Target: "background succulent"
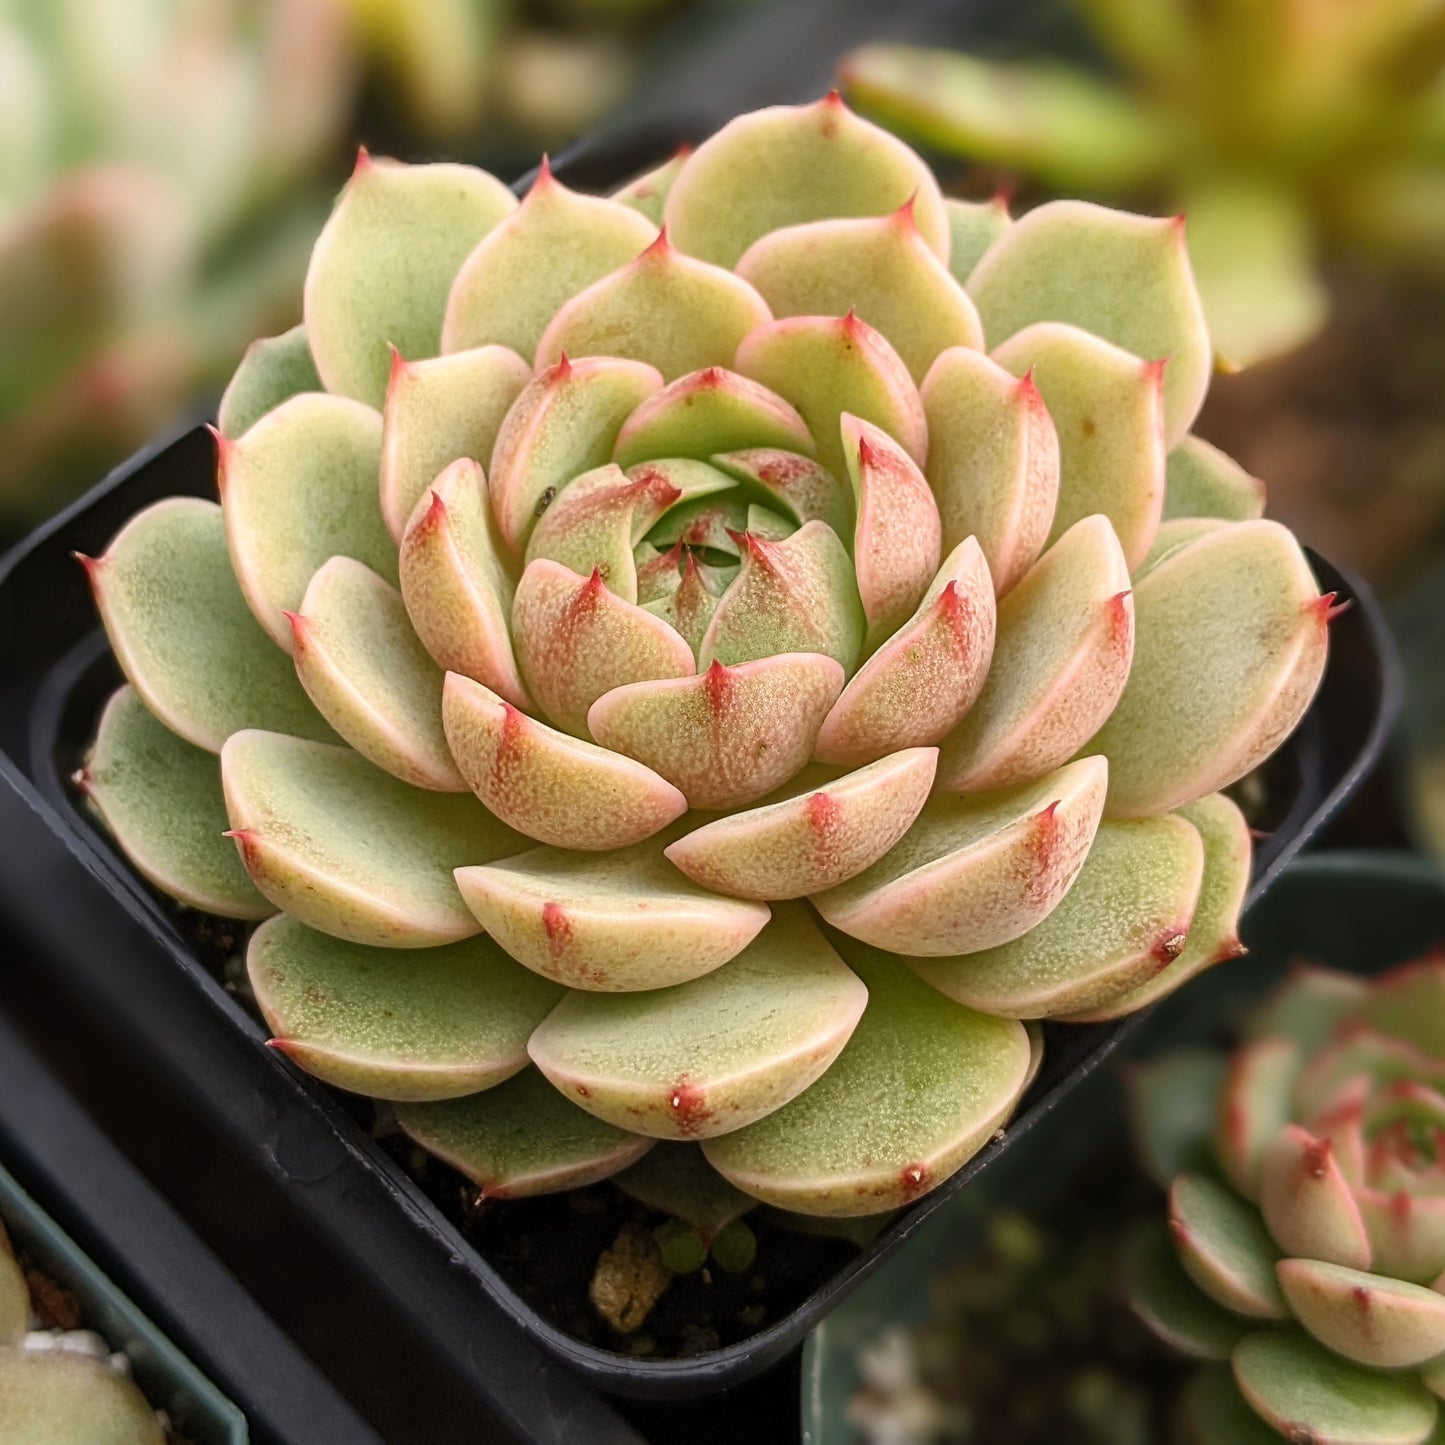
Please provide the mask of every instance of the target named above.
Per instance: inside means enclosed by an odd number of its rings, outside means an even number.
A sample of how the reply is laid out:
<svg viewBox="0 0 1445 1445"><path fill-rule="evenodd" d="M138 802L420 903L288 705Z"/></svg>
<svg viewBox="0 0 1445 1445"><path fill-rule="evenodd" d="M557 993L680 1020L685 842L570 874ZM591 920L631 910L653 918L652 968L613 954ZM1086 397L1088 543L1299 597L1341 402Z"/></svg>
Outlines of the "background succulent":
<svg viewBox="0 0 1445 1445"><path fill-rule="evenodd" d="M351 101L353 67L344 18L331 0L55 0L51 3L0 2L0 335L0 523L40 509L55 491L74 491L169 420L208 381L218 386L256 331L286 324L326 198L306 183L337 138ZM246 224L265 209L266 226L247 233Z"/></svg>
<svg viewBox="0 0 1445 1445"><path fill-rule="evenodd" d="M1445 222L1445 91L1441 21L1434 4L1338 5L1325 0L1257 0L1208 6L1165 0L1076 0L1093 38L1118 70L1114 77L1055 60L1001 64L966 55L879 44L847 58L840 74L851 99L902 131L950 153L1007 166L1062 192L1106 197L1160 195L1189 214L1192 248L1216 346L1228 364L1243 365L1298 344L1322 324L1328 301L1315 270L1322 250L1344 246L1437 268Z"/></svg>
<svg viewBox="0 0 1445 1445"><path fill-rule="evenodd" d="M1437 1439L1437 1396L1445 1392L1445 1212L1442 1079L1445 1061L1445 959L1436 956L1371 981L1320 968L1301 968L1254 1017L1233 1057L1185 1051L1146 1067L1133 1079L1136 1131L1146 1169L1169 1190L1169 1223L1138 1235L1129 1273L1135 1308L1166 1342L1209 1364L1194 1378L1182 1403L1190 1440L1206 1445L1271 1440L1424 1442Z"/></svg>
<svg viewBox="0 0 1445 1445"><path fill-rule="evenodd" d="M303 327L253 347L224 397L217 436L221 502L171 498L136 516L88 570L127 685L109 703L80 782L141 873L192 907L262 922L249 941L249 979L280 1050L332 1084L394 1102L401 1127L495 1198L561 1189L626 1169L658 1138L700 1142L710 1163L746 1194L792 1211L861 1216L933 1189L1005 1122L1039 1062L1037 1018L1104 1019L1140 1006L1233 952L1251 845L1239 810L1219 791L1264 760L1303 714L1324 666L1328 609L1291 534L1259 517L1259 485L1189 432L1212 362L1179 224L1058 202L1021 219L947 202L915 153L829 99L749 114L609 199L573 193L543 167L522 201L480 170L360 160L311 256Z"/></svg>

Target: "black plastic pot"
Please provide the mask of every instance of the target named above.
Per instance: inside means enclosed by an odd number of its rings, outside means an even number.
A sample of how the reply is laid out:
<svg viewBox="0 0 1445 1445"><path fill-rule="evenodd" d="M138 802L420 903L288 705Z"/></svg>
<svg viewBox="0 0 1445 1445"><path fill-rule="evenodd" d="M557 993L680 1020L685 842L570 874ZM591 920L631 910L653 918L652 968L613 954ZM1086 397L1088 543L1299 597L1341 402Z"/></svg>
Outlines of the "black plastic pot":
<svg viewBox="0 0 1445 1445"><path fill-rule="evenodd" d="M134 511L163 495L212 492L211 442L199 428L136 459L22 545L0 567L0 772L148 938L152 955L161 954L191 985L194 1013L221 1017L231 1038L224 1056L167 1043L179 1085L208 1103L281 1186L328 1223L339 1243L384 1277L386 1289L442 1354L482 1378L515 1353L557 1385L520 1336L613 1393L674 1400L728 1388L775 1363L796 1347L808 1329L907 1239L929 1216L1008 1149L1110 1053L1137 1020L1090 1027L1049 1026L1045 1068L1010 1128L943 1187L923 1199L793 1311L742 1343L683 1360L642 1361L580 1343L556 1329L517 1295L395 1164L365 1135L334 1093L261 1046L265 1032L193 954L168 911L81 810L65 780L117 675L71 550L95 553ZM1319 581L1357 604L1334 622L1330 662L1319 695L1296 734L1269 767L1275 826L1259 846L1252 896L1257 898L1372 767L1398 707L1398 680L1391 646L1369 592L1315 558ZM145 1015L134 1000L144 981L96 969L91 973L132 1016Z"/></svg>
<svg viewBox="0 0 1445 1445"><path fill-rule="evenodd" d="M201 1445L306 1445L381 1445L374 1434L81 1109L9 1024L0 1017L0 1162L0 1209L12 1238L44 1270L78 1294L88 1323L131 1353L139 1381L153 1403L169 1411L179 1430Z"/></svg>

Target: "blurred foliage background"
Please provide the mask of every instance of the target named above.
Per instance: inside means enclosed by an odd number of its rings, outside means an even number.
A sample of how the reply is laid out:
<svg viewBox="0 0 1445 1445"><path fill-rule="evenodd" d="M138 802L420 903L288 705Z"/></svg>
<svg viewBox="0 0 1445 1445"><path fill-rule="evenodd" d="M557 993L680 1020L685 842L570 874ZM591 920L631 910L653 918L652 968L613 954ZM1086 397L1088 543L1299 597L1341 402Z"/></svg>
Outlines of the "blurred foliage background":
<svg viewBox="0 0 1445 1445"><path fill-rule="evenodd" d="M1334 562L1362 571L1386 598L1412 669L1409 777L1402 803L1420 836L1445 847L1445 0L892 0L491 0L0 0L0 538L11 537L88 486L142 442L207 409L249 340L294 323L308 248L361 140L380 153L470 159L510 176L611 118L645 114L664 132L770 100L813 94L835 67L853 103L927 149L958 195L1008 191L1016 212L1054 193L1185 215L1222 366L1199 429L1267 482L1271 510ZM884 43L912 32L943 38L949 51Z"/></svg>

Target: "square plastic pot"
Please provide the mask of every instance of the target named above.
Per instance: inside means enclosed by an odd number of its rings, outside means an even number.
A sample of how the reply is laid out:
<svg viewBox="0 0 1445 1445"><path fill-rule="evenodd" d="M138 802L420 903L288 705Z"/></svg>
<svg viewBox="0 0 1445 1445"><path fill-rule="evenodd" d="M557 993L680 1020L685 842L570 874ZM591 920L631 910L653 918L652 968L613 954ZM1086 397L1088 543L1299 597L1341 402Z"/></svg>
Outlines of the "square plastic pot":
<svg viewBox="0 0 1445 1445"><path fill-rule="evenodd" d="M505 1320L545 1354L616 1394L675 1400L730 1387L772 1365L798 1346L809 1329L897 1249L936 1211L1028 1135L1032 1127L1104 1060L1138 1020L1084 1027L1048 1025L1045 1067L1006 1133L939 1189L917 1203L798 1306L745 1341L683 1360L641 1361L580 1342L558 1330L525 1302L347 1113L334 1093L263 1047L265 1031L194 955L169 913L82 810L65 782L117 674L71 551L98 552L126 519L160 496L212 493L211 441L200 428L138 457L19 547L0 567L0 772L149 939L152 950L190 980L196 1009L219 1014L243 1048L197 1057L176 1049L177 1084L230 1116L238 1142L340 1234L346 1247L380 1273L419 1327L466 1370L487 1372L470 1344ZM1258 847L1251 898L1259 898L1284 866L1351 793L1374 763L1398 706L1397 667L1374 601L1363 587L1315 557L1320 584L1356 604L1332 624L1331 656L1320 692L1296 733L1269 767L1275 826ZM243 1106L258 1095L268 1106L242 1118ZM402 1258L427 1262L426 1270L396 1268Z"/></svg>

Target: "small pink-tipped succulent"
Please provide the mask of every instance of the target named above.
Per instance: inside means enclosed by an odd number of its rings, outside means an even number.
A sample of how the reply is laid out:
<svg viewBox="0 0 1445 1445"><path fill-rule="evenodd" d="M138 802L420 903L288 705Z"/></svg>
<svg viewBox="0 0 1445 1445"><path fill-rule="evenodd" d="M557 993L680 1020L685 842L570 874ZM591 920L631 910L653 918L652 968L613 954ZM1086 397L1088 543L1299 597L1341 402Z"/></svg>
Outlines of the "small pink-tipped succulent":
<svg viewBox="0 0 1445 1445"><path fill-rule="evenodd" d="M1209 1364L1188 1385L1184 1399L1185 1439L1197 1445L1244 1445L1257 1440L1407 1445L1439 1440L1437 1396L1445 1395L1445 958L1437 955L1369 981L1313 966L1300 969L1258 1013L1233 1058L1186 1050L1140 1070L1133 1078L1135 1128L1145 1166L1169 1192L1169 1225L1138 1235L1131 1255L1130 1290L1137 1311L1167 1343Z"/></svg>
<svg viewBox="0 0 1445 1445"><path fill-rule="evenodd" d="M1180 224L1060 202L1010 224L947 201L918 155L832 98L748 115L610 199L574 193L543 168L523 200L473 168L361 159L314 250L301 330L255 345L225 396L218 433L220 502L173 498L135 517L89 572L128 686L110 703L82 783L140 872L194 908L263 922L249 942L249 975L278 1049L337 1086L398 1102L401 1125L494 1197L563 1188L624 1169L658 1138L700 1142L711 1165L751 1196L792 1211L866 1215L918 1197L945 1179L1007 1120L1038 1061L1024 1019L1115 1017L1231 953L1251 850L1240 812L1220 793L1275 749L1305 710L1325 663L1327 607L1291 534L1260 517L1258 485L1189 432L1211 360Z"/></svg>

